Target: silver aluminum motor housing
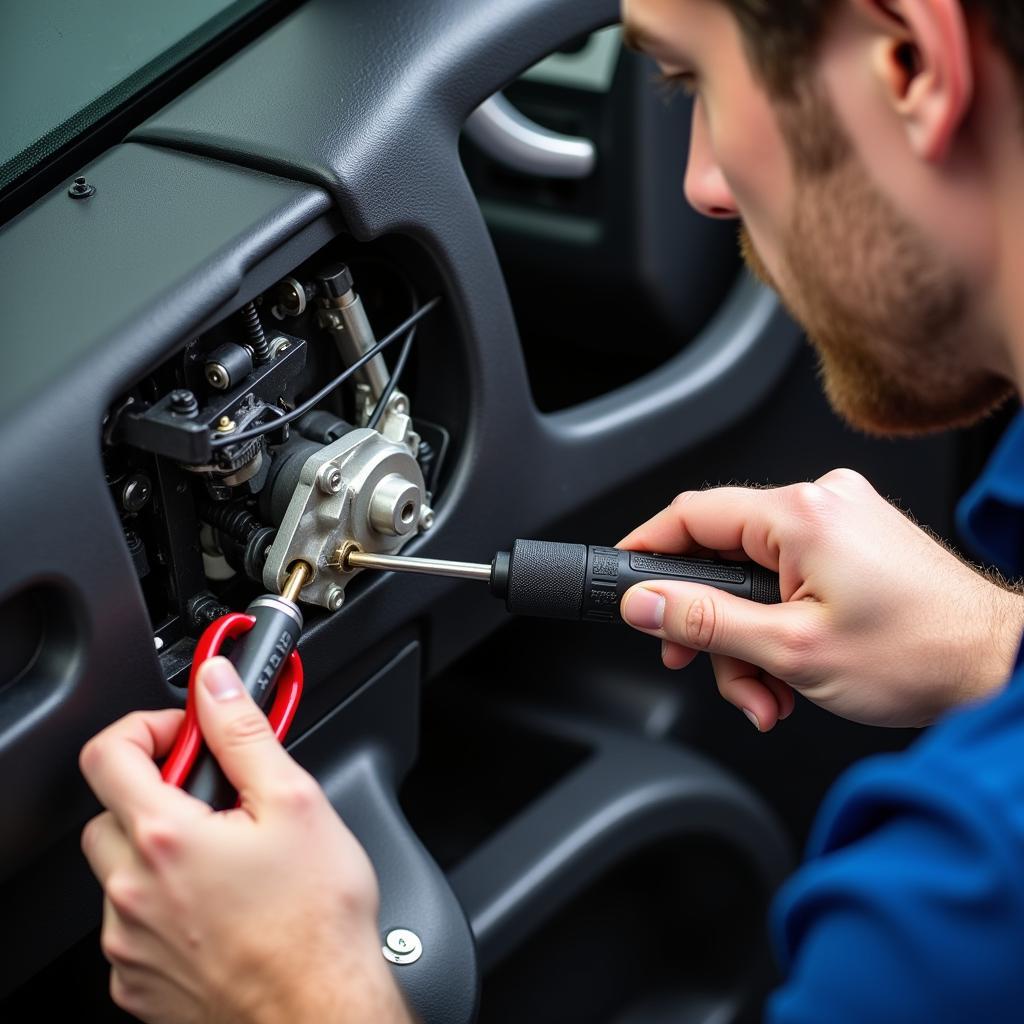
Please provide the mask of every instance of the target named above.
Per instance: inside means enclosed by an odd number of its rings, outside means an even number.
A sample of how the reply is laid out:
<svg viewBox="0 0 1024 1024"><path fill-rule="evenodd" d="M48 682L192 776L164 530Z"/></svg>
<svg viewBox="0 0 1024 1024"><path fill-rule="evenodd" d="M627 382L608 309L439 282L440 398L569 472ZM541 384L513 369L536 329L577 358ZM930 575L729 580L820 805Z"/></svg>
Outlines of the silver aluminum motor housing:
<svg viewBox="0 0 1024 1024"><path fill-rule="evenodd" d="M367 552L393 554L432 521L423 475L414 453L420 438L406 431L405 443L389 439L374 429L360 428L349 432L310 456L304 465L264 567L263 583L272 592L281 592L290 567L299 559L313 567L313 576L299 594L299 600L336 611L343 603L345 586L355 573L342 571L338 554L344 543L354 543Z"/></svg>

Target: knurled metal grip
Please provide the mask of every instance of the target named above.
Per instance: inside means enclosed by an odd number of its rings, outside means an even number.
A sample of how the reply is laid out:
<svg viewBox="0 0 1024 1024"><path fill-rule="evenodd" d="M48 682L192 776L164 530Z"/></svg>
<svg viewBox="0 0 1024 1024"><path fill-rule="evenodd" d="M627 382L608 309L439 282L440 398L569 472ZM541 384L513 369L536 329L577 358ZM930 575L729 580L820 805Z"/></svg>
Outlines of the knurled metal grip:
<svg viewBox="0 0 1024 1024"><path fill-rule="evenodd" d="M635 584L656 580L700 583L764 604L781 602L778 575L753 563L719 561L624 551L615 548L566 543L516 540L509 557L505 594L506 606L513 613L553 618L607 622L620 622L619 607L622 597Z"/></svg>

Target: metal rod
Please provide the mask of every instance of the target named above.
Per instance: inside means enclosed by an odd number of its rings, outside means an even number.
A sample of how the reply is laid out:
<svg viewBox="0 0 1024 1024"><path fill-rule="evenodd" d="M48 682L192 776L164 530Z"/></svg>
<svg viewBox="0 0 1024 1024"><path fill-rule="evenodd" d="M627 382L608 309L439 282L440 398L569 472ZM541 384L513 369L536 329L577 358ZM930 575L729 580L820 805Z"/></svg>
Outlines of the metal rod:
<svg viewBox="0 0 1024 1024"><path fill-rule="evenodd" d="M292 566L282 591L282 597L295 604L299 594L312 574L309 564L303 561L297 561Z"/></svg>
<svg viewBox="0 0 1024 1024"><path fill-rule="evenodd" d="M374 554L358 551L347 553L344 569L369 568L390 571L407 572L456 578L490 581L491 576L491 565L482 563L470 563L454 561Z"/></svg>

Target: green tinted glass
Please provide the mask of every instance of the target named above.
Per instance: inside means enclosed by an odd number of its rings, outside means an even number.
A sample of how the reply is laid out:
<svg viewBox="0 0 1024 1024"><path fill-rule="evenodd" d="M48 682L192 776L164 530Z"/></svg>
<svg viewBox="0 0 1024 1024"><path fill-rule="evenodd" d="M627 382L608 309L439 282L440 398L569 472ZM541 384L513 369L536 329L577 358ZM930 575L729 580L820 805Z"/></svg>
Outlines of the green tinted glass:
<svg viewBox="0 0 1024 1024"><path fill-rule="evenodd" d="M0 190L88 129L253 10L264 5L264 0L21 0L0 0Z"/></svg>

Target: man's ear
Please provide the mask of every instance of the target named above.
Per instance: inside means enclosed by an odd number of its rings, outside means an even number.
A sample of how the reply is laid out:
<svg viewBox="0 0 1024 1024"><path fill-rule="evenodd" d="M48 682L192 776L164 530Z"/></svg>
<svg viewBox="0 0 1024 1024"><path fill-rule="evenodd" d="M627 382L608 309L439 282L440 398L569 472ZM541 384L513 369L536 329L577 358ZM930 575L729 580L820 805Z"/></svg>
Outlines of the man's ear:
<svg viewBox="0 0 1024 1024"><path fill-rule="evenodd" d="M903 121L910 144L919 157L930 162L941 162L947 155L972 103L974 89L973 66L968 28L961 0L850 0L860 13L869 20L872 36L872 71L894 110Z"/></svg>

